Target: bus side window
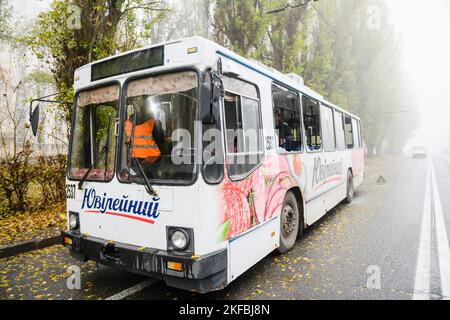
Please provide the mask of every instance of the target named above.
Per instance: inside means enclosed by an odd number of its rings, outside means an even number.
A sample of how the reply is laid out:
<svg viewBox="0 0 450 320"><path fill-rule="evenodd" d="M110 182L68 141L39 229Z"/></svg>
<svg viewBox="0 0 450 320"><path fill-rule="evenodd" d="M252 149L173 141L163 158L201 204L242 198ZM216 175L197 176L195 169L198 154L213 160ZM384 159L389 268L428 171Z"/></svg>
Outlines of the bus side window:
<svg viewBox="0 0 450 320"><path fill-rule="evenodd" d="M228 153L238 153L238 149L244 149L244 139L242 129L242 115L241 100L239 96L226 92L224 99L224 107L226 122L226 133L227 149Z"/></svg>
<svg viewBox="0 0 450 320"><path fill-rule="evenodd" d="M308 151L312 152L321 150L322 144L321 130L320 117L320 109L318 103L304 96L303 95L302 101L303 109L303 113L305 132L307 139L307 143Z"/></svg>
<svg viewBox="0 0 450 320"><path fill-rule="evenodd" d="M293 153L302 152L303 149L302 140L301 119L299 95L297 93L275 84L272 84L272 95L274 111L274 123L275 127L277 144L279 153Z"/></svg>
<svg viewBox="0 0 450 320"><path fill-rule="evenodd" d="M244 179L261 163L263 155L263 144L261 118L260 104L258 98L253 98L254 94L249 90L252 85L237 79L232 79L224 77L225 96L224 101L225 124L226 130L225 134L227 155L227 171L230 178L235 181ZM256 87L252 87L255 94L257 92ZM252 95L245 95L248 93Z"/></svg>
<svg viewBox="0 0 450 320"><path fill-rule="evenodd" d="M354 143L354 137L353 130L352 119L350 116L346 115L345 116L345 137L346 139L347 149L353 149L355 144Z"/></svg>
<svg viewBox="0 0 450 320"><path fill-rule="evenodd" d="M359 131L357 121L358 120L352 119L352 127L354 128L353 131L354 143L354 147L358 149L360 148L360 144Z"/></svg>
<svg viewBox="0 0 450 320"><path fill-rule="evenodd" d="M345 132L343 119L343 115L341 112L334 110L334 118L336 137L337 149L340 151L345 151L346 149L345 136Z"/></svg>
<svg viewBox="0 0 450 320"><path fill-rule="evenodd" d="M336 150L336 143L334 127L332 108L322 105L321 106L321 114L323 143L325 152L335 152Z"/></svg>
<svg viewBox="0 0 450 320"><path fill-rule="evenodd" d="M357 121L358 127L358 132L360 144L360 147L363 148L362 132L361 129L361 121L359 120Z"/></svg>

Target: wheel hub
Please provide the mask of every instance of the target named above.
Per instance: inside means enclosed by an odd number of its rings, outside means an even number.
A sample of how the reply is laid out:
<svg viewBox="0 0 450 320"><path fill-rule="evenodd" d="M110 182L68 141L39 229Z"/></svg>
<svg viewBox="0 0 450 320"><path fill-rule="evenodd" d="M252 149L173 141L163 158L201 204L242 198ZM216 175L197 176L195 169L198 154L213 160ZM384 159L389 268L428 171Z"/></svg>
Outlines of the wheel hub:
<svg viewBox="0 0 450 320"><path fill-rule="evenodd" d="M293 233L295 229L297 223L295 215L294 210L290 205L287 205L283 208L282 213L282 229L283 236L287 237Z"/></svg>

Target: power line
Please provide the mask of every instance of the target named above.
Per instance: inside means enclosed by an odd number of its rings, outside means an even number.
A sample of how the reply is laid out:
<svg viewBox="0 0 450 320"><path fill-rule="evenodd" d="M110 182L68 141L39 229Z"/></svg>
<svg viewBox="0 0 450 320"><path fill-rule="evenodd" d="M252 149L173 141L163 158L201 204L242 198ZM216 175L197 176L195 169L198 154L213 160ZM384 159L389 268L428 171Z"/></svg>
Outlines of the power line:
<svg viewBox="0 0 450 320"><path fill-rule="evenodd" d="M282 12L288 9L292 9L302 7L308 5L309 3L314 1L315 2L320 1L318 0L305 0L304 2L294 5L289 4L289 3L284 7L279 8L266 12L266 14L274 14Z"/></svg>
<svg viewBox="0 0 450 320"><path fill-rule="evenodd" d="M342 40L339 34L337 33L336 32L331 24L322 14L311 2L318 2L320 0L305 0L304 2L294 5L288 3L285 7L280 8L276 9L266 12L266 14L274 14L282 12L288 9L292 9L302 7L307 5L311 3L311 6L318 15L318 16L327 26L330 30L338 39Z"/></svg>

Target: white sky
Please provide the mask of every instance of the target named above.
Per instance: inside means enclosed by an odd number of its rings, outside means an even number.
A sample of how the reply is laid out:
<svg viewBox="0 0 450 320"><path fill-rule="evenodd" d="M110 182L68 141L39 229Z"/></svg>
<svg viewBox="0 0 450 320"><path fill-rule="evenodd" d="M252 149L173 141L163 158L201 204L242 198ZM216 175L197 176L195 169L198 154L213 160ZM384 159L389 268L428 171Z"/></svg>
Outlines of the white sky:
<svg viewBox="0 0 450 320"><path fill-rule="evenodd" d="M448 78L450 74L450 0L387 0L392 10L392 17L396 27L403 39L403 50L404 64L410 76L414 78L418 94L422 117L421 131L418 135L423 142L434 145L438 142L440 148L450 148L450 82Z"/></svg>
<svg viewBox="0 0 450 320"><path fill-rule="evenodd" d="M13 6L16 15L23 16L28 18L32 18L36 16L42 11L49 8L51 1L49 0L13 0L11 2Z"/></svg>

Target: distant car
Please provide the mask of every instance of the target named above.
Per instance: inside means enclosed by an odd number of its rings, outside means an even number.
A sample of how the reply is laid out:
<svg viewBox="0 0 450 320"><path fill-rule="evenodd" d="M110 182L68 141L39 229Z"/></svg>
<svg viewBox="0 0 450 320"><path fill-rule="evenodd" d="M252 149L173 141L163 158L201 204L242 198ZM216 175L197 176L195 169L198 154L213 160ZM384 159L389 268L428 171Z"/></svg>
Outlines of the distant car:
<svg viewBox="0 0 450 320"><path fill-rule="evenodd" d="M428 153L427 149L423 146L415 146L417 147L413 147L411 151L412 157L414 159L423 159L427 158Z"/></svg>

